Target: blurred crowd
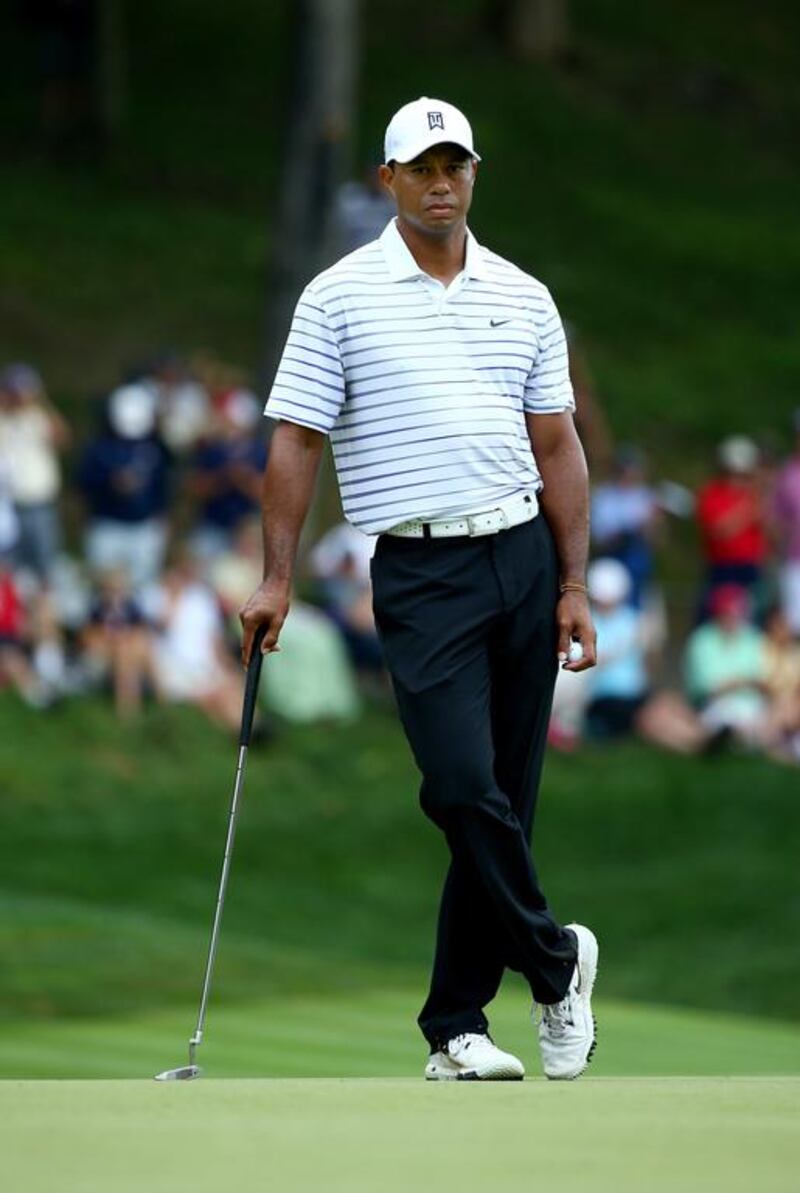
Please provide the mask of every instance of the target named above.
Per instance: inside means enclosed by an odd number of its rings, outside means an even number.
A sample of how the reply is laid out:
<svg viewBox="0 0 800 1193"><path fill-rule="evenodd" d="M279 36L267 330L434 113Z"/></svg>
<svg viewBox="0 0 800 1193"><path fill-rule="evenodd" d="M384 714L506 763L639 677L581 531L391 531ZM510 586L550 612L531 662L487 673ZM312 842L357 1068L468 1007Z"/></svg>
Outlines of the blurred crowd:
<svg viewBox="0 0 800 1193"><path fill-rule="evenodd" d="M261 578L259 491L269 443L261 402L236 373L204 358L191 364L176 354L163 354L128 374L98 405L95 422L79 435L49 397L39 373L26 363L0 369L0 686L11 687L29 704L42 709L89 692L107 692L121 718L135 717L146 700L193 703L226 730L237 730L242 696L237 610ZM754 441L736 434L719 445L714 468L696 492L674 482L652 483L643 454L634 447L618 448L592 494L592 561L587 578L599 639L597 668L582 674L559 673L550 738L557 749L574 750L585 740L602 741L632 735L685 754L733 746L800 763L800 411L794 422L795 449L785 460L766 454ZM299 586L282 637L282 650L265 670L263 698L269 712L296 722L355 717L365 696L386 690L380 651L372 616L369 568L374 542L344 522L303 546ZM680 642L671 637L656 562L673 518L697 522L699 587Z"/></svg>
<svg viewBox="0 0 800 1193"><path fill-rule="evenodd" d="M600 741L633 735L680 753L710 753L726 747L763 752L778 760L800 764L800 413L793 419L794 450L784 459L767 452L747 436L733 435L719 444L713 471L695 493L673 482L649 483L644 455L631 446L618 450L609 478L594 488L591 514L593 559L587 575L598 638L598 667L581 675L559 674L550 738L556 747L571 751L584 739ZM685 633L675 643L668 634L664 598L657 581L656 560L670 517L694 518L699 546L699 583Z"/></svg>
<svg viewBox="0 0 800 1193"><path fill-rule="evenodd" d="M108 692L121 719L137 716L145 700L194 703L214 722L234 732L241 716L242 674L238 659L238 609L261 580L260 486L268 449L261 401L230 371L202 360L193 367L171 353L134 370L98 404L95 425L78 436L53 403L38 372L26 363L0 369L0 686L11 686L25 702L40 709L95 691ZM266 668L262 697L268 709L290 720L350 718L358 714L363 690L383 685L381 659L371 613L369 582L370 541L351 528L340 525L306 549L302 586L283 631L284 650ZM64 508L73 513L64 532Z"/></svg>

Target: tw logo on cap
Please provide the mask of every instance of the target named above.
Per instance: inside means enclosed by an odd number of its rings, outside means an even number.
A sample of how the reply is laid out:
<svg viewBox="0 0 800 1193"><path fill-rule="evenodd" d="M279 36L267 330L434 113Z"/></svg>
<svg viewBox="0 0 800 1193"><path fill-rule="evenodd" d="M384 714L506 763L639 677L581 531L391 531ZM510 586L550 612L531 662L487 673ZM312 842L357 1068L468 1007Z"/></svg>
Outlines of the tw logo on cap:
<svg viewBox="0 0 800 1193"><path fill-rule="evenodd" d="M437 128L444 130L444 124L443 113L440 111L433 111L426 113L430 130Z"/></svg>

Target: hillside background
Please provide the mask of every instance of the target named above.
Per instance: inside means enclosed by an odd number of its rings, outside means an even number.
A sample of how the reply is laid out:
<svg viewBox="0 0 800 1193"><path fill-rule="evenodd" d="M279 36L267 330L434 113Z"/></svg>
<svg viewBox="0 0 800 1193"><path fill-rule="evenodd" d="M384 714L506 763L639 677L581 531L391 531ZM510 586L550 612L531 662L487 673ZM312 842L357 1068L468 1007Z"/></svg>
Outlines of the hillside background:
<svg viewBox="0 0 800 1193"><path fill-rule="evenodd" d="M546 65L519 62L496 37L496 6L474 0L365 4L351 172L378 161L383 127L395 107L421 93L447 98L469 112L483 159L472 224L480 239L544 279L577 329L614 435L645 447L657 474L696 484L720 435L745 430L780 452L789 444L789 412L800 403L800 166L798 162L800 10L794 4L675 0L659 12L630 0L574 0L565 52ZM160 347L210 351L239 365L260 385L278 330L266 332L281 166L292 118L291 5L260 0L140 0L127 6L128 96L120 126L106 151L55 151L41 133L32 40L4 9L0 205L0 359L30 359L79 427L88 421L91 399L111 388L125 365ZM120 729L107 708L88 700L42 718L0 695L1 1014L11 1023L191 1006L200 976L233 764L232 746L187 710L152 710L136 730ZM550 760L541 823L548 888L559 912L597 922L605 940L607 997L797 1019L797 786L796 775L758 758L682 761L632 746ZM419 987L430 942L443 851L415 808L415 775L395 721L379 709L353 728L290 732L253 759L221 954L219 1000L336 995L373 986ZM690 591L695 569L690 528L677 531L666 566L673 588Z"/></svg>
<svg viewBox="0 0 800 1193"><path fill-rule="evenodd" d="M788 410L797 402L800 240L796 227L800 182L796 151L800 98L797 58L800 16L793 4L674 0L660 18L631 1L573 0L568 48L556 62L542 66L516 62L492 35L494 5L474 0L445 0L434 6L415 0L375 0L363 6L361 64L352 154L353 173L378 160L386 119L399 104L420 93L446 96L469 111L484 160L472 220L478 236L544 279L579 330L614 431L643 442L659 464L694 476L720 433L736 428L784 440ZM5 167L0 197L0 355L37 359L61 399L75 403L115 382L122 365L158 344L211 349L257 374L264 357L265 289L282 155L293 116L289 3L234 0L223 6L202 0L141 0L127 6L128 96L124 116L108 154L87 161L45 152L38 129L35 46L4 18L3 141Z"/></svg>

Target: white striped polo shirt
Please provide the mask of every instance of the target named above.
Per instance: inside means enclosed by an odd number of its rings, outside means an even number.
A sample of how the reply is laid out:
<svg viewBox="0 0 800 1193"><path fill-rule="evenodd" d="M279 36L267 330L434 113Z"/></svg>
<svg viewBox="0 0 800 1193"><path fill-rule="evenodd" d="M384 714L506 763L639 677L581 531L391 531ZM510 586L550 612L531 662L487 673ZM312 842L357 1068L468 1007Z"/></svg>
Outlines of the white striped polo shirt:
<svg viewBox="0 0 800 1193"><path fill-rule="evenodd" d="M436 520L490 510L518 492L542 487L527 433L524 412L553 413L574 409L565 338L559 315L547 287L509 262L480 246L468 232L464 269L448 287L421 271L392 219L379 239L357 250L314 278L301 295L264 413L330 434L345 517L358 528L373 535L409 519Z"/></svg>

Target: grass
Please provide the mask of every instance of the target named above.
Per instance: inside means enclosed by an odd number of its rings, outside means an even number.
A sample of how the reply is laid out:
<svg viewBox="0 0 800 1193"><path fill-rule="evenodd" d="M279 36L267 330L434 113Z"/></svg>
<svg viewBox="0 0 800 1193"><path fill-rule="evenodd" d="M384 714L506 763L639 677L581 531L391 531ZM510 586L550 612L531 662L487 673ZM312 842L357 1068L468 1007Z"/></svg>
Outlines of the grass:
<svg viewBox="0 0 800 1193"><path fill-rule="evenodd" d="M219 1005L220 983L211 1000L206 1037L197 1057L209 1078L333 1078L419 1077L426 1049L414 1021L425 988L421 973L415 986L391 987L358 985L343 994L309 994L235 1005ZM603 997L604 980L601 973L598 1046L590 1071L592 1077L657 1077L800 1076L800 1030L797 1026L745 1017L613 1002ZM0 1025L0 1079L140 1079L186 1062L187 1042L196 1021L196 1004L128 1016ZM490 1011L492 1032L500 1044L522 1058L531 1077L540 1073L534 1030L529 1019L530 1002L520 982L508 980Z"/></svg>
<svg viewBox="0 0 800 1193"><path fill-rule="evenodd" d="M800 1090L800 1030L776 1023L601 1001L599 1046L590 1071L580 1082L556 1087L540 1078L527 1000L519 984L509 983L493 1007L492 1024L500 1043L523 1056L530 1075L523 1085L425 1085L420 1076L425 1051L412 1023L420 990L357 988L346 995L281 999L234 1007L212 1005L201 1055L205 1076L200 1082L159 1086L148 1078L164 1067L185 1062L185 1041L194 1023L194 1006L132 1017L0 1025L0 1139L5 1188L33 1193L92 1193L96 1190L205 1193L233 1180L240 1193L271 1187L294 1193L321 1187L346 1193L405 1192L419 1183L471 1191L498 1187L509 1193L554 1179L566 1193L648 1191L779 1193L792 1189L798 1156L796 1118Z"/></svg>
<svg viewBox="0 0 800 1193"><path fill-rule="evenodd" d="M7 1187L33 1193L99 1193L113 1187L116 1193L205 1193L232 1183L242 1192L268 1187L294 1193L323 1187L336 1193L405 1192L420 1185L471 1191L501 1188L509 1193L552 1184L569 1193L649 1190L691 1193L724 1188L730 1193L790 1193L795 1187L798 1152L796 1117L800 1081L788 1079L686 1080L598 1080L554 1088L543 1082L485 1085L438 1085L387 1079L367 1081L236 1081L165 1086L142 1082L6 1083L0 1086L0 1127Z"/></svg>
<svg viewBox="0 0 800 1193"><path fill-rule="evenodd" d="M189 710L152 708L138 726L124 729L100 700L66 704L47 717L31 712L6 695L1 700L0 772L5 778L0 814L0 950L4 959L0 1009L9 1020L124 1014L190 1004L196 996L218 877L235 756L232 745ZM539 866L553 907L562 918L583 918L596 928L604 947L603 993L610 998L797 1018L798 956L789 946L799 911L793 846L800 816L793 773L757 758L678 759L632 745L548 761L537 829ZM437 897L445 862L443 844L416 807L417 777L394 716L374 712L357 725L285 731L272 745L251 755L227 904L217 987L219 1000L235 1002L306 995L337 996L367 987L416 987L430 955Z"/></svg>
<svg viewBox="0 0 800 1193"><path fill-rule="evenodd" d="M797 1074L797 1005L795 852L799 813L792 775L756 759L719 759L712 765L661 757L633 746L549 761L536 850L554 908L596 925L604 947L598 1077L569 1087L425 1088L414 1026L444 853L414 807L415 776L395 723L375 715L353 729L290 733L251 761L204 1060L212 1074L284 1076L284 1081L213 1081L166 1089L145 1081L0 1083L0 1144L5 1189L70 1193L239 1189L404 1190L417 1186L526 1189L549 1182L564 1190L778 1192L796 1187L798 1081L730 1074ZM703 472L711 443L730 430L751 430L779 444L800 377L798 241L788 236L800 199L795 130L800 104L794 57L798 9L784 2L701 6L678 0L664 22L635 2L572 4L573 51L556 69L535 68L504 58L482 28L483 0L394 4L376 0L366 16L356 153L373 161L387 114L413 94L444 94L470 111L484 160L472 222L480 238L544 278L580 331L614 431L649 448L657 467L691 483ZM0 359L31 358L77 423L87 422L86 398L113 385L122 367L161 346L212 349L256 372L265 355L263 315L287 97L289 6L238 0L222 9L206 0L144 0L129 9L130 112L114 151L104 162L53 162L33 146L35 64L24 46L7 38L1 143L10 164L0 195ZM189 713L160 709L129 733L92 701L38 717L2 697L0 748L0 1053L6 1077L137 1076L180 1061L193 1017L225 824L234 750ZM503 1041L533 1061L523 995L512 981L492 1018ZM751 1011L752 1021L676 1008Z"/></svg>

